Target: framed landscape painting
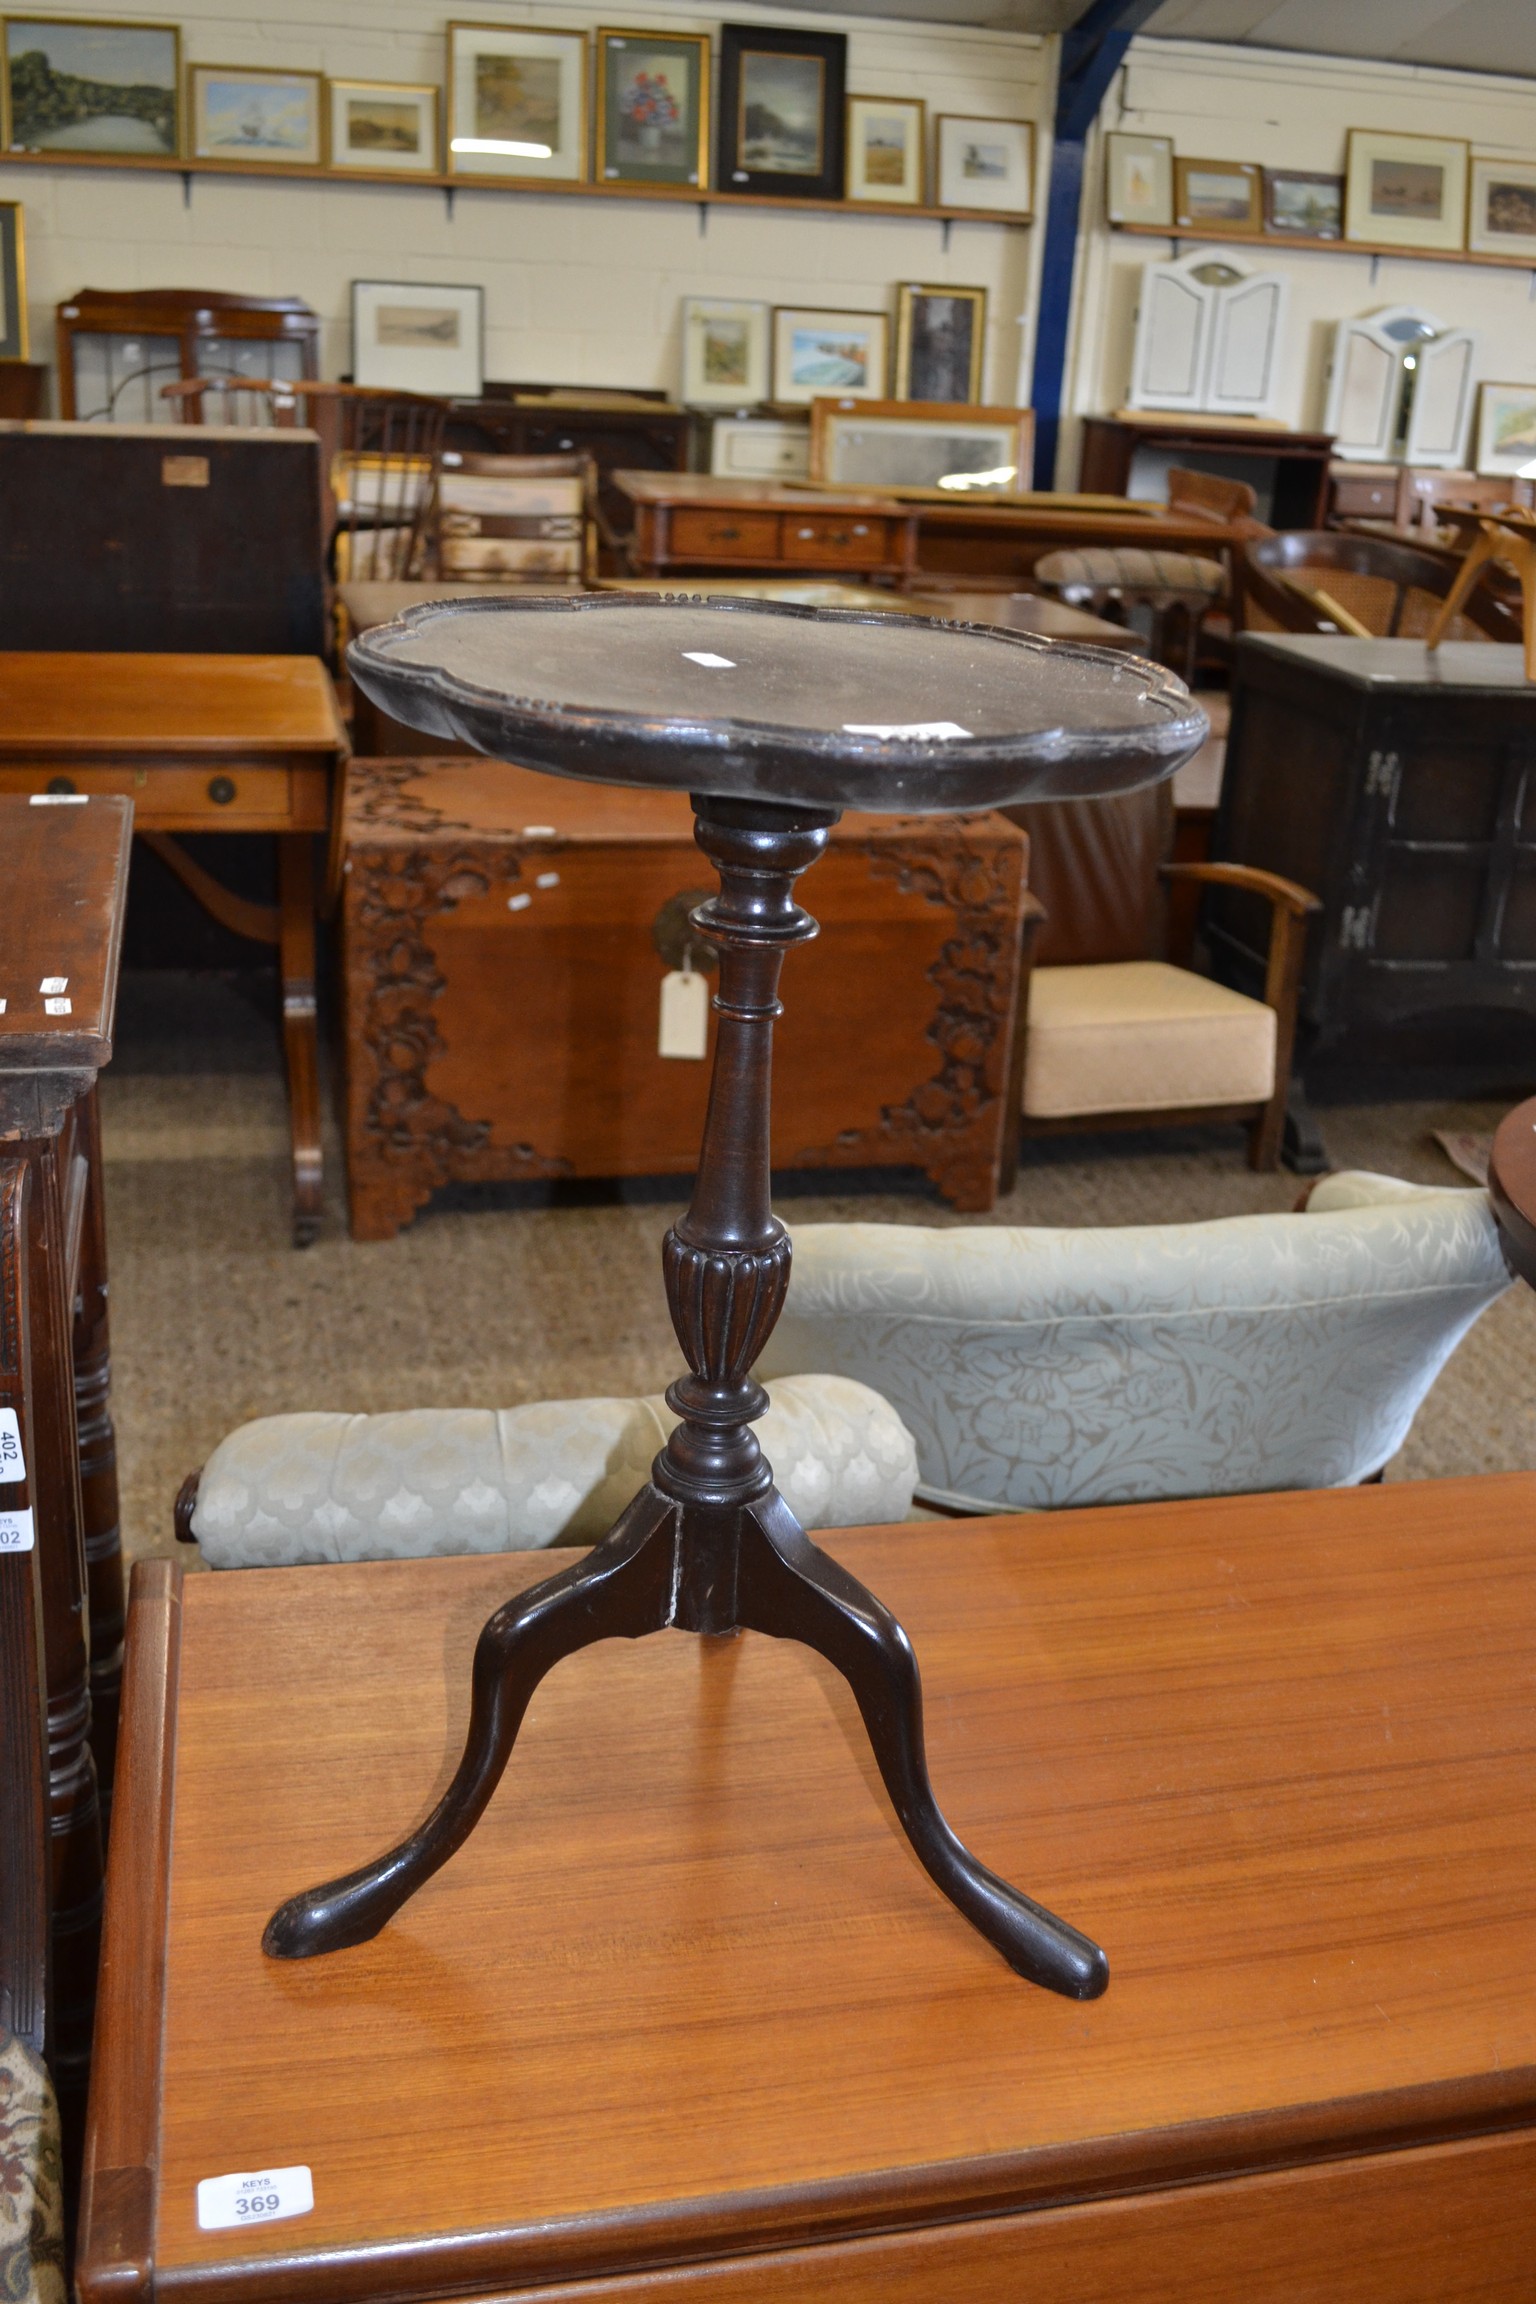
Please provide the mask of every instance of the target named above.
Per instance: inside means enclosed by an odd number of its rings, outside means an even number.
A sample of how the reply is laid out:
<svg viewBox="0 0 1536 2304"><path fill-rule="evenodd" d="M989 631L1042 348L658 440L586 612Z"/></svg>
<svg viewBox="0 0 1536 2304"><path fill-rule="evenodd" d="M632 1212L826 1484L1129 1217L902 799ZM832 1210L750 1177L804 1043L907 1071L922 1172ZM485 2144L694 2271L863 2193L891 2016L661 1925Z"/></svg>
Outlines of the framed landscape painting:
<svg viewBox="0 0 1536 2304"><path fill-rule="evenodd" d="M1105 136L1106 158L1105 192L1106 218L1112 224L1167 228L1173 222L1173 146L1171 138L1113 130Z"/></svg>
<svg viewBox="0 0 1536 2304"><path fill-rule="evenodd" d="M1536 384L1483 382L1480 388L1477 431L1476 468L1482 474L1517 476L1536 463Z"/></svg>
<svg viewBox="0 0 1536 2304"><path fill-rule="evenodd" d="M726 24L722 27L719 108L716 148L716 185L721 190L838 200L844 195L844 115L847 41L844 35Z"/></svg>
<svg viewBox="0 0 1536 2304"><path fill-rule="evenodd" d="M938 205L1027 218L1032 212L1034 132L1028 121L975 118L941 114L936 121L936 200Z"/></svg>
<svg viewBox="0 0 1536 2304"><path fill-rule="evenodd" d="M327 83L330 114L329 156L332 167L413 175L436 173L438 165L438 90L435 85L390 83L334 78Z"/></svg>
<svg viewBox="0 0 1536 2304"><path fill-rule="evenodd" d="M1254 164L1178 157L1175 161L1175 225L1182 230L1192 229L1203 235L1257 232L1262 220L1263 172Z"/></svg>
<svg viewBox="0 0 1536 2304"><path fill-rule="evenodd" d="M1465 140L1427 137L1386 131L1350 129L1346 175L1345 239L1374 245L1453 252L1465 246L1468 161L1468 147Z"/></svg>
<svg viewBox="0 0 1536 2304"><path fill-rule="evenodd" d="M886 402L862 408L841 397L816 400L811 417L810 477L826 484L933 492L936 498L1017 494L1026 484L1032 456L1033 414L1028 410L976 406L963 408L917 402Z"/></svg>
<svg viewBox="0 0 1536 2304"><path fill-rule="evenodd" d="M704 185L707 179L710 42L705 34L598 31L597 36L597 113L599 148L597 174L600 181Z"/></svg>
<svg viewBox="0 0 1536 2304"><path fill-rule="evenodd" d="M682 300L683 351L681 399L685 406L739 410L768 401L770 361L770 307L764 302L693 297Z"/></svg>
<svg viewBox="0 0 1536 2304"><path fill-rule="evenodd" d="M448 167L452 173L505 179L582 180L586 175L587 39L586 33L453 22L448 29Z"/></svg>
<svg viewBox="0 0 1536 2304"><path fill-rule="evenodd" d="M198 159L237 161L275 167L320 165L324 156L324 127L321 74L199 64L191 66L189 84L192 121L191 156Z"/></svg>
<svg viewBox="0 0 1536 2304"><path fill-rule="evenodd" d="M1470 162L1467 245L1475 253L1502 254L1536 259L1536 163L1503 161L1474 156Z"/></svg>
<svg viewBox="0 0 1536 2304"><path fill-rule="evenodd" d="M159 24L9 17L4 20L4 135L8 149L131 159L179 157L182 146L180 49L178 28Z"/></svg>
<svg viewBox="0 0 1536 2304"><path fill-rule="evenodd" d="M808 406L817 396L835 394L846 399L884 399L889 362L889 323L885 313L778 307L773 312L773 396L775 403Z"/></svg>
<svg viewBox="0 0 1536 2304"><path fill-rule="evenodd" d="M480 286L358 280L352 281L353 381L361 386L477 399L482 391L483 290Z"/></svg>
<svg viewBox="0 0 1536 2304"><path fill-rule="evenodd" d="M932 403L970 403L981 399L987 296L985 288L930 287L904 283L898 291L894 396L899 400Z"/></svg>
<svg viewBox="0 0 1536 2304"><path fill-rule="evenodd" d="M892 205L921 205L924 195L925 104L919 99L891 99L854 95L847 99L846 148L846 196L853 201Z"/></svg>
<svg viewBox="0 0 1536 2304"><path fill-rule="evenodd" d="M1265 195L1264 227L1266 232L1275 236L1338 240L1343 230L1344 184L1343 176L1313 172L1267 168L1263 171Z"/></svg>

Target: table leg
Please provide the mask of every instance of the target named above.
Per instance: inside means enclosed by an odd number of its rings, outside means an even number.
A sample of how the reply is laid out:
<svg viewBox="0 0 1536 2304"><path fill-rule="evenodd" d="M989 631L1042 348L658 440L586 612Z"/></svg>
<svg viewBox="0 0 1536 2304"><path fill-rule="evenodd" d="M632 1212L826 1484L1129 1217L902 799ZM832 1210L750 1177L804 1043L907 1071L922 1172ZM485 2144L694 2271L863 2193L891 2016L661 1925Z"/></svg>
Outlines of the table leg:
<svg viewBox="0 0 1536 2304"><path fill-rule="evenodd" d="M43 1599L49 1764L54 2019L52 2063L61 2103L82 2107L88 2072L103 1893L103 1856L96 1773L89 1738L91 1714L85 1563L67 1272L68 1248L56 1141L38 1140L25 1147L32 1178L28 1233L36 1536Z"/></svg>
<svg viewBox="0 0 1536 2304"><path fill-rule="evenodd" d="M312 840L306 833L279 836L279 957L284 1045L289 1095L293 1177L293 1233L295 1246L308 1246L318 1234L322 1211L322 1164L317 1022L315 901Z"/></svg>
<svg viewBox="0 0 1536 2304"><path fill-rule="evenodd" d="M99 1112L94 1088L80 1112L76 1143L86 1162L86 1184L73 1319L73 1363L88 1600L92 1745L104 1815L109 1813L114 1769L126 1615L115 1433L110 1407L111 1358Z"/></svg>

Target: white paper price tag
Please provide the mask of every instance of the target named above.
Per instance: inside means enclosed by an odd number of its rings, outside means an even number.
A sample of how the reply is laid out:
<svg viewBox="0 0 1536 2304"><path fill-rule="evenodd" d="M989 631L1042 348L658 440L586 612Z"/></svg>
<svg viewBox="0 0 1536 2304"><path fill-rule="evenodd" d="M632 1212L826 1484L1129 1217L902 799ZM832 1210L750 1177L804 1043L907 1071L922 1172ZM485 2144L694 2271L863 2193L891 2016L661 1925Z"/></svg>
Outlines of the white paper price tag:
<svg viewBox="0 0 1536 2304"><path fill-rule="evenodd" d="M222 2230L269 2223L312 2212L314 2204L312 2174L307 2164L250 2173L239 2172L201 2180L197 2187L197 2218L201 2230Z"/></svg>
<svg viewBox="0 0 1536 2304"><path fill-rule="evenodd" d="M704 1059L708 1051L709 984L702 973L670 970L662 979L658 1052L663 1058Z"/></svg>
<svg viewBox="0 0 1536 2304"><path fill-rule="evenodd" d="M0 1484L20 1482L26 1478L24 1454L17 1411L8 1407L0 1407Z"/></svg>
<svg viewBox="0 0 1536 2304"><path fill-rule="evenodd" d="M35 1543L33 1513L29 1507L21 1510L0 1511L0 1555L30 1552Z"/></svg>
<svg viewBox="0 0 1536 2304"><path fill-rule="evenodd" d="M49 1015L66 1015L72 1013L72 1001L67 997L45 997L43 1004L45 1013Z"/></svg>
<svg viewBox="0 0 1536 2304"><path fill-rule="evenodd" d="M68 978L64 976L49 976L42 979L39 986L40 992L45 995L60 995L68 990Z"/></svg>

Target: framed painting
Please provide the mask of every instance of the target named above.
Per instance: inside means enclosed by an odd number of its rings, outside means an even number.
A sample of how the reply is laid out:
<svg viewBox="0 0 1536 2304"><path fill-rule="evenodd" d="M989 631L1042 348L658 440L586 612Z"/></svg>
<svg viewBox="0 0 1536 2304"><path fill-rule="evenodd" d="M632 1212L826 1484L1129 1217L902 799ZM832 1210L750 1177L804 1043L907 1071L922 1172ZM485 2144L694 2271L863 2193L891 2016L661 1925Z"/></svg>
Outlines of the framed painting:
<svg viewBox="0 0 1536 2304"><path fill-rule="evenodd" d="M1465 140L1417 136L1385 131L1350 129L1348 136L1344 238L1369 244L1450 252L1464 248L1466 227L1468 146Z"/></svg>
<svg viewBox="0 0 1536 2304"><path fill-rule="evenodd" d="M844 118L847 40L845 35L727 24L722 27L719 106L716 146L716 184L719 189L836 201L844 196Z"/></svg>
<svg viewBox="0 0 1536 2304"><path fill-rule="evenodd" d="M1171 227L1173 220L1173 146L1171 138L1112 130L1105 137L1105 210L1108 223L1161 229Z"/></svg>
<svg viewBox="0 0 1536 2304"><path fill-rule="evenodd" d="M1257 164L1177 157L1174 164L1175 182L1174 217L1177 230L1198 232L1203 236L1258 233L1262 222L1263 175Z"/></svg>
<svg viewBox="0 0 1536 2304"><path fill-rule="evenodd" d="M327 85L329 104L329 161L332 168L409 175L432 175L439 167L438 89L435 85L390 83L351 79L329 79Z"/></svg>
<svg viewBox="0 0 1536 2304"><path fill-rule="evenodd" d="M936 121L936 201L939 206L1026 218L1032 214L1034 134L1031 122L941 114Z"/></svg>
<svg viewBox="0 0 1536 2304"><path fill-rule="evenodd" d="M835 394L848 399L885 399L889 364L889 321L883 312L822 310L813 308L776 307L773 312L773 398L776 404L808 406L818 395Z"/></svg>
<svg viewBox="0 0 1536 2304"><path fill-rule="evenodd" d="M931 403L970 403L980 400L984 362L987 291L979 288L903 284L898 290L894 393L898 400Z"/></svg>
<svg viewBox="0 0 1536 2304"><path fill-rule="evenodd" d="M596 173L599 181L703 186L707 182L710 72L710 42L707 35L600 30L597 34L597 129L599 149Z"/></svg>
<svg viewBox="0 0 1536 2304"><path fill-rule="evenodd" d="M932 493L936 499L1015 494L1027 488L1033 444L1033 414L1030 410L890 401L863 406L842 395L816 399L811 412L810 478L828 484Z"/></svg>
<svg viewBox="0 0 1536 2304"><path fill-rule="evenodd" d="M4 138L7 149L130 160L180 157L182 147L180 36L177 27L160 24L17 16L4 19Z"/></svg>
<svg viewBox="0 0 1536 2304"><path fill-rule="evenodd" d="M448 169L453 174L489 178L578 182L586 176L587 81L587 34L577 31L451 23L448 28Z"/></svg>
<svg viewBox="0 0 1536 2304"><path fill-rule="evenodd" d="M1485 381L1480 386L1476 440L1476 468L1481 475L1536 476L1536 383L1505 384Z"/></svg>
<svg viewBox="0 0 1536 2304"><path fill-rule="evenodd" d="M356 280L352 281L353 381L360 386L447 396L479 398L483 382L483 290L480 286Z"/></svg>
<svg viewBox="0 0 1536 2304"><path fill-rule="evenodd" d="M682 300L682 401L685 406L739 411L768 401L770 366L770 308L766 303L742 300L692 297Z"/></svg>
<svg viewBox="0 0 1536 2304"><path fill-rule="evenodd" d="M20 201L2 201L0 205L0 360L25 361L28 356L28 331L25 278L23 209Z"/></svg>
<svg viewBox="0 0 1536 2304"><path fill-rule="evenodd" d="M190 67L191 157L201 160L229 161L275 168L320 166L324 158L323 76L313 72L293 72L256 67L195 64Z"/></svg>
<svg viewBox="0 0 1536 2304"><path fill-rule="evenodd" d="M926 108L922 100L852 95L847 100L846 139L846 197L853 202L890 205L921 205L925 193L924 162Z"/></svg>
<svg viewBox="0 0 1536 2304"><path fill-rule="evenodd" d="M1265 168L1264 173L1264 230L1272 236L1336 240L1342 237L1345 181L1342 176L1315 172Z"/></svg>
<svg viewBox="0 0 1536 2304"><path fill-rule="evenodd" d="M1512 255L1536 262L1536 163L1510 162L1473 156L1469 166L1467 248L1476 253Z"/></svg>

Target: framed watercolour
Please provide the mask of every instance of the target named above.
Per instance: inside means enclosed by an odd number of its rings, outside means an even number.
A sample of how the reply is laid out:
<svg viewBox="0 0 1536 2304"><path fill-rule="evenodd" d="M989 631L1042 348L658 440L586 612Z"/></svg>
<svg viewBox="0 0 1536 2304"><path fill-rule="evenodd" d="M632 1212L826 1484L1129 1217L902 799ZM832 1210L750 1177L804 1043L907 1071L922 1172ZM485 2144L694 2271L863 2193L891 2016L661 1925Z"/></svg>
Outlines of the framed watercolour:
<svg viewBox="0 0 1536 2304"><path fill-rule="evenodd" d="M434 174L439 166L438 108L439 92L435 85L386 83L366 80L332 79L327 82L329 109L329 159L331 167L408 175Z"/></svg>
<svg viewBox="0 0 1536 2304"><path fill-rule="evenodd" d="M987 292L984 288L931 287L905 283L898 290L894 393L897 400L931 403L968 403L980 400L984 359Z"/></svg>
<svg viewBox="0 0 1536 2304"><path fill-rule="evenodd" d="M1374 245L1444 251L1460 251L1465 244L1468 147L1464 140L1426 137L1383 131L1350 129L1348 139L1344 238Z"/></svg>
<svg viewBox="0 0 1536 2304"><path fill-rule="evenodd" d="M292 72L256 67L194 64L189 69L190 153L193 158L277 167L319 167L324 157L323 77L314 72Z"/></svg>
<svg viewBox="0 0 1536 2304"><path fill-rule="evenodd" d="M0 360L26 361L28 355L28 333L25 280L23 208L20 202L0 201Z"/></svg>
<svg viewBox="0 0 1536 2304"><path fill-rule="evenodd" d="M1529 473L1536 477L1536 383L1504 384L1484 381L1480 388L1476 438L1476 468L1479 473L1513 476Z"/></svg>
<svg viewBox="0 0 1536 2304"><path fill-rule="evenodd" d="M1105 211L1109 224L1170 228L1173 220L1173 143L1168 137L1113 131L1106 134Z"/></svg>
<svg viewBox="0 0 1536 2304"><path fill-rule="evenodd" d="M1262 222L1263 178L1261 168L1251 163L1177 158L1174 164L1175 191L1174 214L1176 229L1196 231L1204 236L1258 231Z"/></svg>
<svg viewBox="0 0 1536 2304"><path fill-rule="evenodd" d="M862 406L843 396L816 399L811 414L810 478L833 485L912 490L942 498L1018 493L1026 487L1032 457L1033 413L1022 409L968 407L889 401Z"/></svg>
<svg viewBox="0 0 1536 2304"><path fill-rule="evenodd" d="M483 380L483 291L480 287L362 280L352 281L353 381L360 386L459 397L480 397Z"/></svg>
<svg viewBox="0 0 1536 2304"><path fill-rule="evenodd" d="M158 24L17 16L4 20L4 136L7 149L130 159L179 157L182 149L180 38L177 27Z"/></svg>
<svg viewBox="0 0 1536 2304"><path fill-rule="evenodd" d="M941 206L1023 217L1032 215L1034 130L1028 121L986 119L941 114L936 121L936 203Z"/></svg>
<svg viewBox="0 0 1536 2304"><path fill-rule="evenodd" d="M1267 168L1263 171L1264 189L1264 229L1275 236L1338 240L1343 231L1344 177L1323 173Z"/></svg>
<svg viewBox="0 0 1536 2304"><path fill-rule="evenodd" d="M488 178L579 181L586 176L587 40L586 33L451 22L448 28L448 169L455 174Z"/></svg>
<svg viewBox="0 0 1536 2304"><path fill-rule="evenodd" d="M599 30L597 34L597 176L600 181L704 186L707 181L710 44L707 35Z"/></svg>
<svg viewBox="0 0 1536 2304"><path fill-rule="evenodd" d="M1536 260L1536 163L1510 162L1473 156L1470 163L1466 246L1473 252L1508 254Z"/></svg>
<svg viewBox="0 0 1536 2304"><path fill-rule="evenodd" d="M768 401L770 361L770 307L763 302L695 297L682 300L683 355L681 400L685 406L739 411Z"/></svg>
<svg viewBox="0 0 1536 2304"><path fill-rule="evenodd" d="M718 189L839 200L844 196L844 115L847 41L844 35L726 24L722 26L719 107L716 147L716 183Z"/></svg>
<svg viewBox="0 0 1536 2304"><path fill-rule="evenodd" d="M925 180L926 107L921 99L887 99L857 95L847 98L846 143L846 196L851 201L899 205L921 205L924 196Z"/></svg>
<svg viewBox="0 0 1536 2304"><path fill-rule="evenodd" d="M773 312L773 398L776 404L808 406L818 395L836 394L849 400L885 398L889 365L889 323L885 313L776 306Z"/></svg>

